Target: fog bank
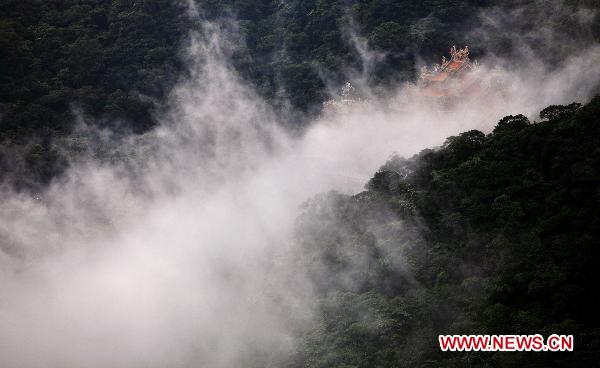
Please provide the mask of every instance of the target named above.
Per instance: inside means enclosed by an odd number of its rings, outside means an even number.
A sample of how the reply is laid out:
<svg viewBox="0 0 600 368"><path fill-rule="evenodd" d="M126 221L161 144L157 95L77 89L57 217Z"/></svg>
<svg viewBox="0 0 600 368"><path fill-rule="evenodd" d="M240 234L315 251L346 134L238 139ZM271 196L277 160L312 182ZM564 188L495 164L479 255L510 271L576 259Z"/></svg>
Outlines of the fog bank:
<svg viewBox="0 0 600 368"><path fill-rule="evenodd" d="M207 24L204 34L193 34L187 53L190 77L178 84L171 94L160 126L147 134L120 142L124 159L116 163L84 162L75 164L64 177L35 198L4 190L0 204L0 364L7 367L186 367L277 366L293 346L294 332L311 318L311 283L292 257L294 224L301 203L318 193L332 189L355 194L392 153L409 156L425 148L441 145L446 137L474 128L488 133L504 115L523 113L537 119L537 112L547 105L587 101L600 81L600 47L592 44L551 70L533 60L523 59L520 69L504 70L496 60L480 60L481 66L475 73L486 87L482 93L459 101L449 109L441 109L410 86L400 86L390 95L380 99L363 89L370 103L322 114L301 137L291 136L272 109L235 72L229 61L233 45L227 28Z"/></svg>

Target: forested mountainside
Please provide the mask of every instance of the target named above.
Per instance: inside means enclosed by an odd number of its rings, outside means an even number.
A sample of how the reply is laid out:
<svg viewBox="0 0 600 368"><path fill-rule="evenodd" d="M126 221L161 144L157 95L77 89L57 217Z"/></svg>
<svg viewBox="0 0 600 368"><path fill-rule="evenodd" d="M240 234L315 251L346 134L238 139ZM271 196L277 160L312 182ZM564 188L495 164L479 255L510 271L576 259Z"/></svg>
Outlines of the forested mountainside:
<svg viewBox="0 0 600 368"><path fill-rule="evenodd" d="M502 118L490 135L473 130L448 138L440 150L425 150L409 159L392 158L370 180L365 191L353 196L330 193L308 201L297 226L302 262L312 274L320 296L318 321L303 337L298 356L289 366L307 367L491 367L588 367L597 365L597 350L600 343L600 320L596 312L600 309L599 269L600 195L600 97L586 105L550 106L541 112L542 122L531 122L521 114ZM574 334L576 346L573 353L442 353L434 340L438 334L529 334L533 331L546 335L553 333Z"/></svg>
<svg viewBox="0 0 600 368"><path fill-rule="evenodd" d="M328 367L597 367L600 341L600 103L597 62L600 58L600 1L591 0L1 0L0 9L0 366L17 367ZM441 334L566 334L574 336L574 352L541 353L441 352L436 338ZM517 113L500 120L492 131L469 130L406 159L394 154L356 195L320 190L355 190L394 148L409 155L442 142L442 138L475 127L488 130L499 116ZM452 45L451 58L429 69L420 67L439 60ZM551 105L534 115L543 105L581 99L568 105ZM342 85L346 92L332 97Z"/></svg>
<svg viewBox="0 0 600 368"><path fill-rule="evenodd" d="M582 43L600 39L600 28L594 17L586 20L594 26L581 27L582 13L556 11L554 2L493 1L489 0L367 1L293 1L289 2L254 0L196 1L197 18L184 1L157 0L153 1L67 0L63 1L5 0L0 5L0 170L2 178L11 176L17 187L34 188L49 181L67 166L66 152L86 149L70 142L78 113L89 118L87 122L119 132L144 132L156 124L155 114L171 87L186 72L180 50L190 30L202 31L201 21L235 19L242 38L233 57L235 68L257 91L277 108L305 113L316 113L327 96L327 85L340 85L350 77L361 77L368 86L381 88L414 78L417 62L437 60L452 44L471 45L476 57L494 53L510 58L522 51L521 47L524 42L539 59L552 64L577 48L579 43L571 39L559 49L547 50L544 41L553 32L574 35ZM580 6L598 8L597 1L564 1L563 8L573 10ZM495 18L498 9L509 15ZM485 30L485 35L472 33L472 29ZM529 38L514 37L527 32Z"/></svg>

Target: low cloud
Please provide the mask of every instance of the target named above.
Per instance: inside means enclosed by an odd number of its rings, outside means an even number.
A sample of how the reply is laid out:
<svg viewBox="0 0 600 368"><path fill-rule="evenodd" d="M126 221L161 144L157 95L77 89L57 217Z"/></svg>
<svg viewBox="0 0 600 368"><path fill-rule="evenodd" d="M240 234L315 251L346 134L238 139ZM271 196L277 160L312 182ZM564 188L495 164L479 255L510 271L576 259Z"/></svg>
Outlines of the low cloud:
<svg viewBox="0 0 600 368"><path fill-rule="evenodd" d="M533 60L523 60L520 68L508 70L495 60L482 60L477 75L485 89L475 96L458 100L451 108L441 109L433 100L423 97L414 86L401 86L388 96L355 107L322 114L301 137L289 135L278 115L235 72L229 60L233 46L228 40L231 29L208 24L202 34L193 34L188 49L189 77L174 88L160 126L144 135L118 141L121 160L115 163L90 160L74 164L68 173L36 198L4 190L0 207L0 361L4 366L35 367L187 367L276 366L293 347L294 334L311 316L311 283L292 257L294 225L301 203L318 193L332 189L347 193L358 193L373 172L394 152L407 157L425 148L440 145L446 137L472 128L490 132L498 119L507 114L524 113L534 118L545 105L588 100L600 81L600 47L584 47L552 69Z"/></svg>

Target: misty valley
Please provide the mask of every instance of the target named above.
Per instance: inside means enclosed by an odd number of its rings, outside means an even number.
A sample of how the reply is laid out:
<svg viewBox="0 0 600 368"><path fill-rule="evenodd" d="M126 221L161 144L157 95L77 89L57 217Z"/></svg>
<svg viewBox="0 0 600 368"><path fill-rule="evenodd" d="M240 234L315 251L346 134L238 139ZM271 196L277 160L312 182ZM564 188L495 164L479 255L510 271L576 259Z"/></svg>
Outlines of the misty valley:
<svg viewBox="0 0 600 368"><path fill-rule="evenodd" d="M594 367L600 352L600 270L600 4L583 0L414 1L104 0L7 0L0 2L0 368L258 367L304 368L441 367ZM546 349L446 350L438 336L536 337ZM569 349L548 349L552 335L569 343Z"/></svg>

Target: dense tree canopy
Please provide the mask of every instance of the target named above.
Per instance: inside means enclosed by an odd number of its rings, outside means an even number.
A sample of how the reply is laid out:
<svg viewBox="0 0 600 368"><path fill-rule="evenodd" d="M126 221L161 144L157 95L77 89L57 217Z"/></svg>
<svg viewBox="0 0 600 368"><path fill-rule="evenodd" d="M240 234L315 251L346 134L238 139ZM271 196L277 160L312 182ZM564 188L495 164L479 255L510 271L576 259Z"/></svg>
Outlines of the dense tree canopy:
<svg viewBox="0 0 600 368"><path fill-rule="evenodd" d="M298 235L304 264L315 279L320 297L318 308L320 319L314 328L306 332L292 366L319 367L394 367L401 365L418 367L507 366L514 367L593 366L600 341L599 297L600 229L600 97L585 105L552 106L543 110L548 120L533 123L521 115L504 117L490 135L473 130L451 138L438 150L426 150L410 159L392 158L370 179L365 192L352 196L331 193L310 200L298 222ZM443 353L437 345L437 334L574 334L576 350L572 353Z"/></svg>
<svg viewBox="0 0 600 368"><path fill-rule="evenodd" d="M313 277L318 299L316 324L302 333L297 353L289 362L289 367L388 367L407 366L432 367L493 366L535 367L558 366L595 366L600 342L599 236L600 226L600 98L596 98L586 105L549 106L540 112L541 122L532 122L522 114L504 117L490 134L472 130L447 139L442 148L426 150L409 159L394 157L374 175L363 192L352 197L331 192L308 201L297 223L298 261ZM190 30L202 31L199 21L188 14L184 0L3 0L0 4L0 182L9 181L18 189L39 190L68 167L69 157L87 149L75 133L77 115L90 117L94 124L120 134L144 133L156 124L155 113L186 68L180 53ZM415 77L417 62L436 60L452 45L470 45L476 56L491 53L516 57L521 49L512 36L518 33L536 58L552 67L580 45L573 38L587 43L600 41L600 24L595 16L573 11L579 4L599 9L597 0L563 1L565 12L554 9L555 2L508 0L291 0L198 0L200 20L236 19L244 41L234 53L233 64L240 75L277 109L285 108L303 115L317 114L330 86L339 86L351 76L362 75L368 87L385 88ZM566 333L575 335L575 353L441 353L437 345L437 334ZM573 35L559 49L547 50L544 36ZM377 57L372 64L366 62L363 47Z"/></svg>
<svg viewBox="0 0 600 368"><path fill-rule="evenodd" d="M190 29L201 29L197 19L189 16L186 1L32 0L5 0L0 5L0 171L4 180L9 174L16 178L17 187L30 187L46 183L66 166L65 150L73 149L63 141L72 135L77 113L92 117L95 124L110 127L112 131L144 132L156 123L154 112L185 69L179 53ZM559 12L550 4L534 4L513 0L491 1L487 0L369 1L303 1L237 0L215 1L196 1L201 20L236 19L244 39L233 59L236 69L274 106L302 112L317 112L326 96L326 85L340 85L353 75L361 74L370 86L389 86L414 77L417 58L436 60L453 44L470 44L477 57L489 51L508 55L519 48L512 34L528 32L529 37L518 41L528 43L541 60L559 61L580 45L571 40L559 49L545 50L543 39L551 31L560 34L576 34L579 41L599 40L600 30L598 26L581 25L579 12ZM576 5L597 6L594 1L568 1L562 8L574 10ZM359 50L365 47L372 51L377 60L366 60ZM485 32L485 37L472 34L473 28ZM499 9L510 16L493 15ZM509 32L500 32L493 27L501 27ZM543 32L534 32L536 27L543 28Z"/></svg>
<svg viewBox="0 0 600 368"><path fill-rule="evenodd" d="M95 118L96 124L118 130L142 132L154 125L152 113L156 100L163 98L181 70L180 60L177 56L182 38L190 26L181 3L170 1L68 1L7 0L0 3L0 172L16 174L18 186L46 182L65 167L66 161L60 151L60 138L69 136L73 129L76 110Z"/></svg>

